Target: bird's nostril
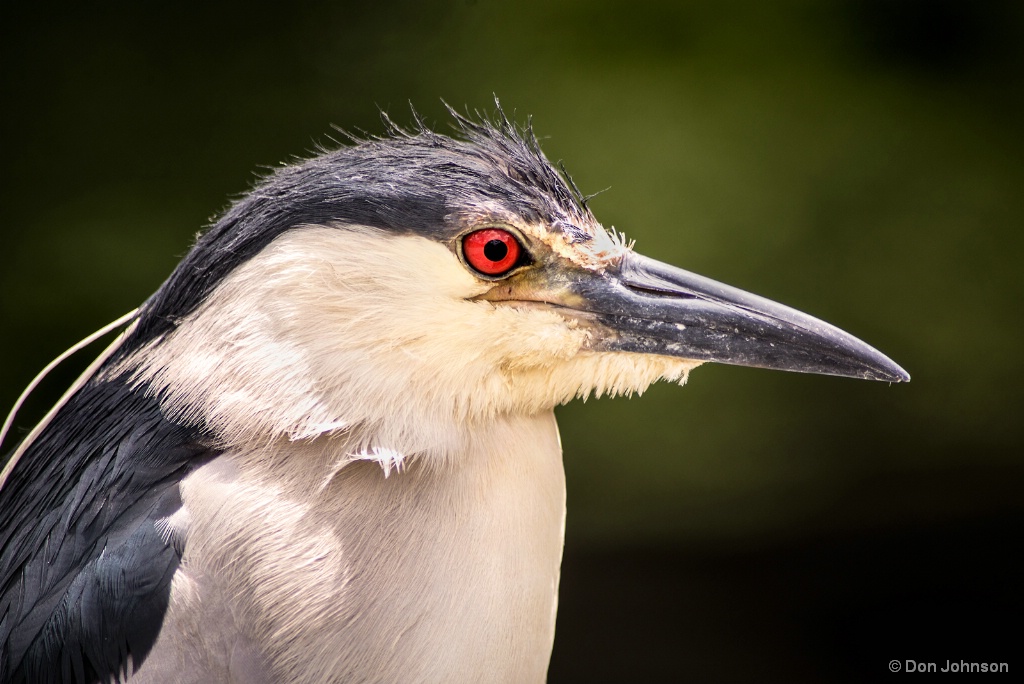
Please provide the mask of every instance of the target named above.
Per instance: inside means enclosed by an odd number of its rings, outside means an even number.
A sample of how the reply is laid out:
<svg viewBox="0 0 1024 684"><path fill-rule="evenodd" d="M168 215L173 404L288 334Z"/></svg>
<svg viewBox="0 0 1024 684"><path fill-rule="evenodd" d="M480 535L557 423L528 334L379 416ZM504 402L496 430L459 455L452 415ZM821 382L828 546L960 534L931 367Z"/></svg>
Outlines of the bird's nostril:
<svg viewBox="0 0 1024 684"><path fill-rule="evenodd" d="M624 281L623 285L629 290L642 295L664 297L675 299L698 299L697 295L683 291L640 285Z"/></svg>

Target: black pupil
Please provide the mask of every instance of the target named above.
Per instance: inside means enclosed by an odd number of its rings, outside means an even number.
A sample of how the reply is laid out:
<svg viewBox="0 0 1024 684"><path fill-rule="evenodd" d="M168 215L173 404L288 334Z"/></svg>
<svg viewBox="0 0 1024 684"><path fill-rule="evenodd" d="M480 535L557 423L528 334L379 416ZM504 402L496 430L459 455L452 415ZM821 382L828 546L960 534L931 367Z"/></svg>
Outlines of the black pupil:
<svg viewBox="0 0 1024 684"><path fill-rule="evenodd" d="M508 252L508 247L504 242L498 239L493 239L485 244L483 251L486 258L493 262L499 262L507 256Z"/></svg>

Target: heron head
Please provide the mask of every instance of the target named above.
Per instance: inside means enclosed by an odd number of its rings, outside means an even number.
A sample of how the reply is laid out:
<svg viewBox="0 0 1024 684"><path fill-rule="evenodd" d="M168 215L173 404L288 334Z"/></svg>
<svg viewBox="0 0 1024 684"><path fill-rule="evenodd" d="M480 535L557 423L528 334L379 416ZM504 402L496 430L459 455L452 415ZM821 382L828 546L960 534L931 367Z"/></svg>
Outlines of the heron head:
<svg viewBox="0 0 1024 684"><path fill-rule="evenodd" d="M365 426L421 426L412 443L444 441L451 425L546 409L575 397L640 392L659 379L682 381L695 366L707 361L899 382L910 378L891 360L848 334L797 311L637 254L620 233L602 227L569 177L546 159L529 127L519 128L502 115L494 122L455 115L459 136L447 137L420 125L410 132L392 126L389 136L364 140L276 172L234 205L202 238L144 310L120 367L153 386L182 417L201 417L229 439L252 433L296 439Z"/></svg>

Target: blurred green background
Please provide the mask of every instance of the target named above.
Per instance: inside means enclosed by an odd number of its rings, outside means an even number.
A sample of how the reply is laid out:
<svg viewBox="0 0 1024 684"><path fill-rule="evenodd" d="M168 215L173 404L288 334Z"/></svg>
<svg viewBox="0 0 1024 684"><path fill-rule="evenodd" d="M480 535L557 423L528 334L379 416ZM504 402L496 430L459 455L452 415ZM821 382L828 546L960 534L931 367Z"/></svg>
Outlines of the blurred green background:
<svg viewBox="0 0 1024 684"><path fill-rule="evenodd" d="M914 376L907 387L710 365L694 371L687 387L657 386L641 399L581 402L559 409L568 480L569 512L561 610L550 681L862 681L882 676L890 659L1020 661L1024 464L1021 457L1024 163L1024 5L1013 2L895 0L646 2L563 0L538 3L410 1L372 3L226 3L190 10L172 3L42 4L5 11L3 24L0 183L0 404L5 410L40 367L74 341L139 304L166 277L200 228L267 167L307 153L339 127L381 132L377 107L408 123L410 101L440 131L448 128L440 97L458 108L490 109L493 93L521 120L531 114L549 158L564 161L585 193L610 188L591 203L599 219L636 239L639 251L787 303L845 328L893 357ZM81 357L48 379L18 420L22 435L90 359Z"/></svg>

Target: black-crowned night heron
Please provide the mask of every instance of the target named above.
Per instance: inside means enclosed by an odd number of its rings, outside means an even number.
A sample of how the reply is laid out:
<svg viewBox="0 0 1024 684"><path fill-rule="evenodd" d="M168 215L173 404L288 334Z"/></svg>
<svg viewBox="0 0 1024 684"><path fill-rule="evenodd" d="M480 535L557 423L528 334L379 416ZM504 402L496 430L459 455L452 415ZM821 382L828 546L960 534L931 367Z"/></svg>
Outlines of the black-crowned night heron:
<svg viewBox="0 0 1024 684"><path fill-rule="evenodd" d="M564 476L553 406L579 396L638 392L660 379L682 382L693 367L708 361L899 382L908 374L879 352L828 324L764 299L638 255L620 234L601 228L574 185L547 162L531 132L514 127L500 112L493 123L456 116L457 140L418 126L354 144L277 171L231 208L199 241L116 341L17 450L0 494L0 679L4 682L360 682L541 682L545 677L553 639L564 522Z"/></svg>

